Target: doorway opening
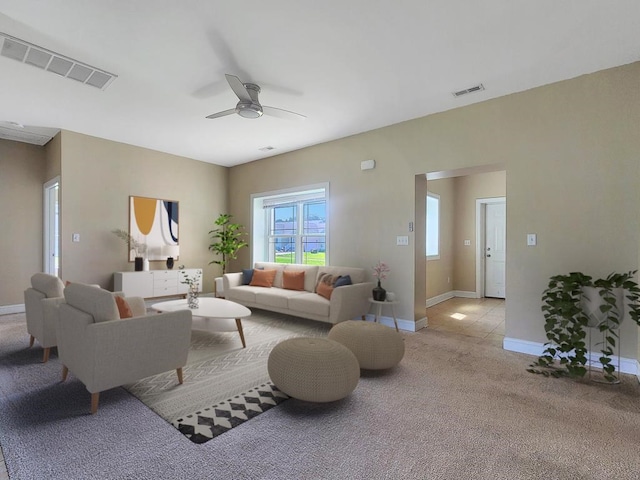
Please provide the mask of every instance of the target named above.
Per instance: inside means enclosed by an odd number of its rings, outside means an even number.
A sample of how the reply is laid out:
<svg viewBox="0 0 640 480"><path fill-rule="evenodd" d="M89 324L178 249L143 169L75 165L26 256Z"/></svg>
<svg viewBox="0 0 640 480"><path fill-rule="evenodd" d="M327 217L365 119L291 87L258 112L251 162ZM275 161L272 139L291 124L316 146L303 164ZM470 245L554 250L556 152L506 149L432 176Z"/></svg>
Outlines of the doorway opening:
<svg viewBox="0 0 640 480"><path fill-rule="evenodd" d="M60 177L56 177L45 183L43 189L43 195L44 203L43 214L44 223L43 230L44 234L43 243L43 272L59 277L60 269L60 214L59 201Z"/></svg>
<svg viewBox="0 0 640 480"><path fill-rule="evenodd" d="M416 236L416 267L415 280L416 308L431 307L454 297L481 299L485 297L506 299L506 284L503 277L506 267L506 173L504 165L497 164L478 167L429 173L416 177L416 232L426 228L425 240L420 241L421 234ZM428 241L429 220L422 221L422 217L427 217L428 206L424 203L427 195L437 195L439 199L438 242L440 249L437 256L424 255ZM489 218L493 220L502 219L501 226L497 227L493 224L488 229L485 223Z"/></svg>

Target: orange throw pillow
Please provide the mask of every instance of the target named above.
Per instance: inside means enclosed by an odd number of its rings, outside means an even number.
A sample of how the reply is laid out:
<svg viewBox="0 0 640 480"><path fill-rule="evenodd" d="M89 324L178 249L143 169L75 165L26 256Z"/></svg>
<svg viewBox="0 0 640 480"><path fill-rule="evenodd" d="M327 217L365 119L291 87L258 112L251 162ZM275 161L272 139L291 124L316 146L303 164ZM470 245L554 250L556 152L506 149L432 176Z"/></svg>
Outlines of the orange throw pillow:
<svg viewBox="0 0 640 480"><path fill-rule="evenodd" d="M305 276L305 271L287 271L286 269L283 273L283 288L285 289L296 290L300 291L304 290Z"/></svg>
<svg viewBox="0 0 640 480"><path fill-rule="evenodd" d="M323 282L322 282L317 285L317 294L329 300L331 296L334 289L334 287L330 285Z"/></svg>
<svg viewBox="0 0 640 480"><path fill-rule="evenodd" d="M249 285L253 286L268 287L272 287L277 271L278 270L260 270L254 269L253 277Z"/></svg>
<svg viewBox="0 0 640 480"><path fill-rule="evenodd" d="M119 296L115 296L116 303L118 308L120 319L129 318L133 318L133 313L129 305L124 298Z"/></svg>

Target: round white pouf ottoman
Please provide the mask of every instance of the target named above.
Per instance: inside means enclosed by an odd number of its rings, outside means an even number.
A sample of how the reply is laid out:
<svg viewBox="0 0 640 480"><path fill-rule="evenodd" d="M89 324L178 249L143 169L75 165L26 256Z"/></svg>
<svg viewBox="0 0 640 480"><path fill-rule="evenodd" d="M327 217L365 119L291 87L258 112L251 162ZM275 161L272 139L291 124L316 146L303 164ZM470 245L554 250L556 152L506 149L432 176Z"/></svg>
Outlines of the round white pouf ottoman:
<svg viewBox="0 0 640 480"><path fill-rule="evenodd" d="M350 394L356 388L360 375L360 369L357 359L349 349L337 342L324 338L312 338L302 337L285 340L274 347L268 358L268 372L272 381L278 389L293 398L313 402L329 402L341 399Z"/></svg>
<svg viewBox="0 0 640 480"><path fill-rule="evenodd" d="M377 323L349 320L336 324L330 331L327 337L344 345L355 354L361 369L376 370L388 369L397 365L404 356L405 348L402 336L392 328Z"/></svg>

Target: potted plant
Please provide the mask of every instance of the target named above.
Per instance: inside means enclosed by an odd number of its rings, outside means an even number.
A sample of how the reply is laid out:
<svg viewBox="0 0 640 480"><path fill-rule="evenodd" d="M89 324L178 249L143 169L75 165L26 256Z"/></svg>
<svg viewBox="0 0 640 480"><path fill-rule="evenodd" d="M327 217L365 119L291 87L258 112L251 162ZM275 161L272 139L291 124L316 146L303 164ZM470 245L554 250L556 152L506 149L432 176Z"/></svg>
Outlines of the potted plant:
<svg viewBox="0 0 640 480"><path fill-rule="evenodd" d="M573 272L567 275L553 276L542 296L546 335L548 340L544 352L527 370L532 373L556 377L565 376L582 377L587 373L588 349L585 339L587 335L586 328L596 328L602 335L602 341L597 344L601 346L599 361L602 367L604 379L611 383L619 382L611 357L616 346L620 324L624 316L625 305L624 300L626 296L630 318L640 326L640 289L634 279L636 270L625 273L613 273L602 279L594 280L589 276L579 272Z"/></svg>
<svg viewBox="0 0 640 480"><path fill-rule="evenodd" d="M222 266L222 274L226 274L226 268L229 261L237 258L237 252L242 248L249 244L241 239L246 233L242 231L243 226L239 224L231 222L232 215L228 214L220 214L214 224L218 227L209 232L213 241L209 246L209 250L222 257L221 259L213 260L208 264L218 264Z"/></svg>

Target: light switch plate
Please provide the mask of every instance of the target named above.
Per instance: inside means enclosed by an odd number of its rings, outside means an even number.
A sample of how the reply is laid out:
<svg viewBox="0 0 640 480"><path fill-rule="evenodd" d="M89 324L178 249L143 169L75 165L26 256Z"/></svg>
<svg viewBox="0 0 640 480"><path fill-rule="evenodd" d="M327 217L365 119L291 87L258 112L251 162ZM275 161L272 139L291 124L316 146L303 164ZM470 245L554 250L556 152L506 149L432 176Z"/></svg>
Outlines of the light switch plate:
<svg viewBox="0 0 640 480"><path fill-rule="evenodd" d="M409 237L407 236L397 236L397 240L396 245L407 246L409 245Z"/></svg>
<svg viewBox="0 0 640 480"><path fill-rule="evenodd" d="M471 245L471 241L469 240L464 240L464 246L469 246Z"/></svg>
<svg viewBox="0 0 640 480"><path fill-rule="evenodd" d="M72 236L72 242L80 242L80 234L78 233L74 233Z"/></svg>
<svg viewBox="0 0 640 480"><path fill-rule="evenodd" d="M537 235L532 233L533 234L527 234L527 246L535 246L537 243Z"/></svg>

